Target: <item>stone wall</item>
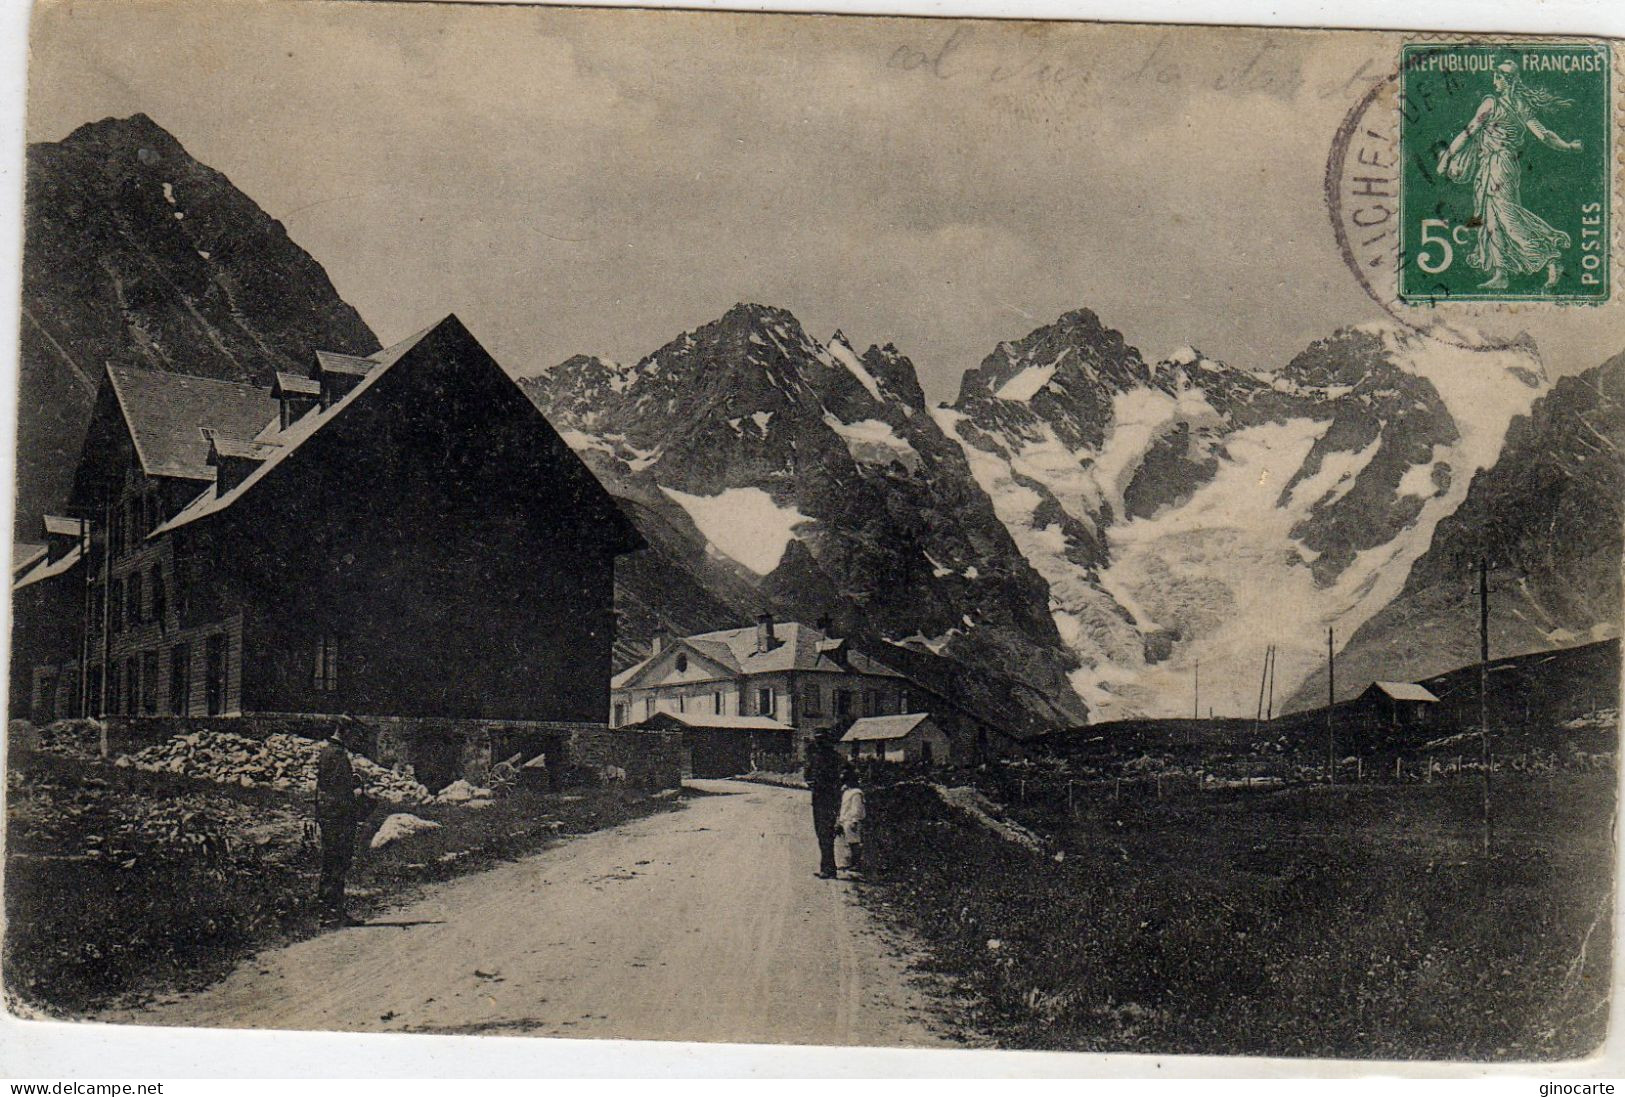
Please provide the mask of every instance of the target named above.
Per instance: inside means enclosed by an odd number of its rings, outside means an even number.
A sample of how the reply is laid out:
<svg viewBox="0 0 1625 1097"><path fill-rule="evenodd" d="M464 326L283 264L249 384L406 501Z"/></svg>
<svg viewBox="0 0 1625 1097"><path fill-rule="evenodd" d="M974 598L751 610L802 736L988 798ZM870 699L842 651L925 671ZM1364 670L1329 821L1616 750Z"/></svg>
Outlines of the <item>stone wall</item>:
<svg viewBox="0 0 1625 1097"><path fill-rule="evenodd" d="M358 730L362 753L391 769L411 766L417 778L434 790L459 777L482 785L496 762L519 755L524 761L543 753L554 779L567 784L623 780L632 786L654 790L679 787L686 762L681 731L613 730L602 724L552 722L271 713L226 717L110 717L103 722L102 752L109 756L132 752L181 734L212 730L258 740L280 732L318 740L327 737L336 725Z"/></svg>

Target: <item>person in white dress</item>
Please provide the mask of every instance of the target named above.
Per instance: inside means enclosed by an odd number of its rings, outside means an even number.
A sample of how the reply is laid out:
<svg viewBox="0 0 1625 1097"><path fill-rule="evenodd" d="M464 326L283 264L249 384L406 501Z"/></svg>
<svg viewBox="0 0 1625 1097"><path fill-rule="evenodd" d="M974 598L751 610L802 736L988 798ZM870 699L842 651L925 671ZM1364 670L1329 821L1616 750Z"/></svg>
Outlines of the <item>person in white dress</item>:
<svg viewBox="0 0 1625 1097"><path fill-rule="evenodd" d="M843 789L838 817L838 826L847 848L847 870L852 873L862 873L863 824L866 816L864 796L855 768L849 765L845 769L842 776Z"/></svg>

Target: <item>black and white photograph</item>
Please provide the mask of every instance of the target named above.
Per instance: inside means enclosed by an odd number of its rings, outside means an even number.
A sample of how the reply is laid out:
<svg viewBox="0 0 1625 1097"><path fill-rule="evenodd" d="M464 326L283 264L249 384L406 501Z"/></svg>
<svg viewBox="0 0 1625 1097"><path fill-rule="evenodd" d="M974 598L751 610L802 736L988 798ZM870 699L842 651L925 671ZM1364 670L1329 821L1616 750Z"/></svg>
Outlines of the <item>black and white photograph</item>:
<svg viewBox="0 0 1625 1097"><path fill-rule="evenodd" d="M1600 1055L1612 1023L1625 475L1625 310L1613 289L1625 57L1604 37L324 0L40 0L29 28L18 325L3 886L5 1011L28 1024L1472 1064L1576 1064Z"/></svg>

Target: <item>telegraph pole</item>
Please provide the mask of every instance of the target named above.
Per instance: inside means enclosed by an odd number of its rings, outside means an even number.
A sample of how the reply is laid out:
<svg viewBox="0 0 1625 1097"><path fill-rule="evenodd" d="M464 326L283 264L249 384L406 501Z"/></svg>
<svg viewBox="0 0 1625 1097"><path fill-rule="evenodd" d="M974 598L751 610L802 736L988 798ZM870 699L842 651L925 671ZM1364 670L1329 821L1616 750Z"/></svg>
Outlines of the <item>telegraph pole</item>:
<svg viewBox="0 0 1625 1097"><path fill-rule="evenodd" d="M1200 662L1196 659L1194 667L1193 719L1200 719Z"/></svg>
<svg viewBox="0 0 1625 1097"><path fill-rule="evenodd" d="M1266 721L1273 721L1273 695L1276 676L1276 668L1277 650L1275 646L1271 644L1268 673L1268 691L1265 717Z"/></svg>
<svg viewBox="0 0 1625 1097"><path fill-rule="evenodd" d="M1273 648L1267 647L1261 674L1260 687L1255 721L1255 725L1261 725L1263 720L1265 688L1268 674L1270 654Z"/></svg>
<svg viewBox="0 0 1625 1097"><path fill-rule="evenodd" d="M1335 700L1335 674L1334 631L1332 627L1328 627L1327 643L1328 661L1327 749L1328 771L1328 782L1333 785L1336 781L1335 760L1334 712Z"/></svg>
<svg viewBox="0 0 1625 1097"><path fill-rule="evenodd" d="M1488 615L1488 557L1480 555L1478 566L1480 649L1480 677L1479 702L1482 778L1482 843L1484 856L1489 856L1491 844L1491 760L1489 720L1487 703L1489 654Z"/></svg>

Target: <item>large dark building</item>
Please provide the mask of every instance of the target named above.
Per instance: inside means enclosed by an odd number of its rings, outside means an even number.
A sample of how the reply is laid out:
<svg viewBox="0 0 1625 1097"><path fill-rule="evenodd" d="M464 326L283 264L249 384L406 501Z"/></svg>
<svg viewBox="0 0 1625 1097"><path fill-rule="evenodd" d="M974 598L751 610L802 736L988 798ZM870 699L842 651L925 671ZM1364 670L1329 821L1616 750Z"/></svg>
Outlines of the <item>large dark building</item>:
<svg viewBox="0 0 1625 1097"><path fill-rule="evenodd" d="M454 315L409 340L365 358L319 352L306 373L281 373L271 389L119 367L106 370L63 518L47 519L47 551L17 571L12 710L46 719L71 713L199 716L259 713L343 713L603 724L609 706L614 558L643 544L606 491Z"/></svg>

